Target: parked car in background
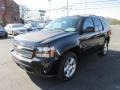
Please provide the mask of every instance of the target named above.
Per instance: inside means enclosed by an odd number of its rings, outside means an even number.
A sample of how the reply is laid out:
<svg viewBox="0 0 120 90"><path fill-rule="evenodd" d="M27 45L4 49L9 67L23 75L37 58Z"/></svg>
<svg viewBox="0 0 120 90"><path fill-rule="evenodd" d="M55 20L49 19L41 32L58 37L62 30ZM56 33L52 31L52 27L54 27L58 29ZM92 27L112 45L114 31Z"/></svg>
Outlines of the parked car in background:
<svg viewBox="0 0 120 90"><path fill-rule="evenodd" d="M37 22L28 22L30 23L27 23L23 26L27 29L28 33L30 31L35 31L43 29L44 25L43 23Z"/></svg>
<svg viewBox="0 0 120 90"><path fill-rule="evenodd" d="M27 31L27 29L23 26L25 25L20 23L17 23L13 24L7 24L5 27L6 32L9 34L14 36L28 32Z"/></svg>
<svg viewBox="0 0 120 90"><path fill-rule="evenodd" d="M47 24L47 23L42 22L40 24L39 22L39 26L41 27L42 30Z"/></svg>
<svg viewBox="0 0 120 90"><path fill-rule="evenodd" d="M7 32L5 30L1 25L0 27L0 37L5 38L9 37L8 36Z"/></svg>
<svg viewBox="0 0 120 90"><path fill-rule="evenodd" d="M103 17L91 15L87 15L83 16L70 16L57 19L49 23L45 28L40 31L33 32L22 35L20 35L14 38L13 48L11 51L12 57L16 64L26 71L29 72L36 74L45 76L50 75L57 75L58 78L62 80L68 80L72 79L76 72L78 64L79 59L80 61L80 56L85 54L87 52L94 53L98 52L103 56L107 54L110 40L111 32L109 25L109 24L105 18Z"/></svg>

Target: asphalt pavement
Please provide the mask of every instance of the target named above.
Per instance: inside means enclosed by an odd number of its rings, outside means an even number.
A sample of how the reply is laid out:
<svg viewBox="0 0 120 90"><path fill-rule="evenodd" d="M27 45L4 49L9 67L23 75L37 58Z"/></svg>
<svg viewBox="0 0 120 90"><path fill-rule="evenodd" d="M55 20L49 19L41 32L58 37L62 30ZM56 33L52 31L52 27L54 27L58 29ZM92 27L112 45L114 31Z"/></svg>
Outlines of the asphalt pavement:
<svg viewBox="0 0 120 90"><path fill-rule="evenodd" d="M20 68L12 61L10 53L10 48L11 50L13 38L11 37L10 37L7 39L0 39L0 90L120 90L120 26L118 25L114 26L111 26L112 32L112 36L109 47L109 52L106 56L102 57L97 54L93 54L86 57L82 59L79 65L77 72L75 76L71 81L63 82L62 82L55 78L42 78L37 76L27 75L25 71Z"/></svg>

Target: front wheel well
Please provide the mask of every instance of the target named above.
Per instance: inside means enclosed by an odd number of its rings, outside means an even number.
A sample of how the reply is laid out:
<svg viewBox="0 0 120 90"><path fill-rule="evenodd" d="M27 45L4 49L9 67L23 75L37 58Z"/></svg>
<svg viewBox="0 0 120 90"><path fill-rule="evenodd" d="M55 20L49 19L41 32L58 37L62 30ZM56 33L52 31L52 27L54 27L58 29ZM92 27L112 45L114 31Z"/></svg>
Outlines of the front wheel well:
<svg viewBox="0 0 120 90"><path fill-rule="evenodd" d="M60 56L58 60L57 62L56 60L56 71L57 73L60 66L60 64L62 60L61 59L66 53L71 52L75 53L76 54L78 59L79 59L80 52L80 48L78 47L75 47L71 48L63 52Z"/></svg>
<svg viewBox="0 0 120 90"><path fill-rule="evenodd" d="M67 50L63 53L62 53L61 57L62 56L66 53L69 52L73 52L77 55L78 59L80 54L80 49L77 45L76 47L71 48Z"/></svg>

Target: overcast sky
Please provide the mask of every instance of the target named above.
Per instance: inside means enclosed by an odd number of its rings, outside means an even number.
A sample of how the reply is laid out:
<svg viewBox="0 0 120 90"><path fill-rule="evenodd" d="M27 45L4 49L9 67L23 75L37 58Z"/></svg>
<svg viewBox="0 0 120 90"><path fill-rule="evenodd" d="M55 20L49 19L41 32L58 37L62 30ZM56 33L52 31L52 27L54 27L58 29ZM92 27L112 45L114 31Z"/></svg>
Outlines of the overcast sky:
<svg viewBox="0 0 120 90"><path fill-rule="evenodd" d="M120 0L68 0L69 1L70 11L69 10L70 15L83 14L93 14L101 16L116 18L120 19ZM45 10L49 10L49 4L48 0L15 0L18 4L22 4L34 10L40 10L38 9ZM51 9L55 9L59 8L64 7L68 4L66 4L67 0L55 0L51 0ZM66 10L58 10L56 11L57 10L51 12L51 16L52 18L56 18L67 15L67 14ZM86 5L86 9L85 8ZM86 1L86 4L85 3Z"/></svg>

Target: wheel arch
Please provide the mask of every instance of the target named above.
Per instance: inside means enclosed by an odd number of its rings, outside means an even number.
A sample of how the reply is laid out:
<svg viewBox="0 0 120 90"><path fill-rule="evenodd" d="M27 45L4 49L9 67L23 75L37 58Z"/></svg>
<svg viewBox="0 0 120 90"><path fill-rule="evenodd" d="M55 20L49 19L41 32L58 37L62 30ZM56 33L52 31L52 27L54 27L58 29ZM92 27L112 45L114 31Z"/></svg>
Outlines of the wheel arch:
<svg viewBox="0 0 120 90"><path fill-rule="evenodd" d="M110 40L110 37L106 37L105 40L106 41L107 40L109 44Z"/></svg>
<svg viewBox="0 0 120 90"><path fill-rule="evenodd" d="M61 54L61 58L65 53L69 52L72 52L76 54L79 59L80 50L79 46L75 46L75 47L70 48L66 50L62 53Z"/></svg>

